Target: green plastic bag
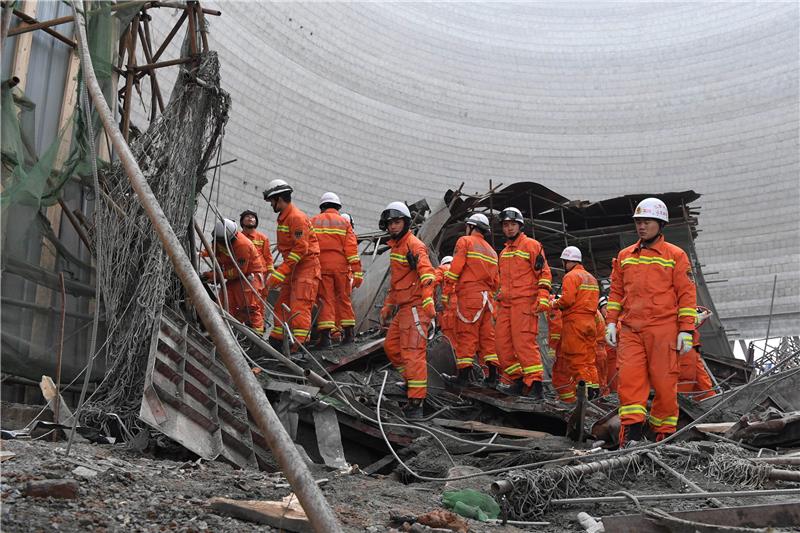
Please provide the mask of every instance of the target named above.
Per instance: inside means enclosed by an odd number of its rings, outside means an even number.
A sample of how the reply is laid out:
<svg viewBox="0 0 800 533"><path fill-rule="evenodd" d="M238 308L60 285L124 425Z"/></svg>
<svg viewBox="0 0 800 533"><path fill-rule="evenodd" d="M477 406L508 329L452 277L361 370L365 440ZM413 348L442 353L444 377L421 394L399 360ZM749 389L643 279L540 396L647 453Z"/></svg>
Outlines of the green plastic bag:
<svg viewBox="0 0 800 533"><path fill-rule="evenodd" d="M497 519L500 514L500 507L492 497L478 491L471 489L465 489L456 491L447 491L443 493L442 500L445 507L464 517L485 521L491 519Z"/></svg>

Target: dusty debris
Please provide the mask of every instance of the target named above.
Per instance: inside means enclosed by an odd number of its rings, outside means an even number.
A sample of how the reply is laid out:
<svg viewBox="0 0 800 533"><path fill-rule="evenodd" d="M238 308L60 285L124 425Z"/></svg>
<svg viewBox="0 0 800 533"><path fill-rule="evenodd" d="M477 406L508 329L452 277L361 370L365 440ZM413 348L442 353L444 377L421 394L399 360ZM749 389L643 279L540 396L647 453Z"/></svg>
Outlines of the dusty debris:
<svg viewBox="0 0 800 533"><path fill-rule="evenodd" d="M54 498L71 499L77 498L78 494L79 486L78 482L74 480L60 479L46 479L48 480L29 481L25 487L25 495L29 497L38 498L46 498L50 497Z"/></svg>
<svg viewBox="0 0 800 533"><path fill-rule="evenodd" d="M433 528L438 528L450 531L454 531L460 533L467 533L469 530L469 526L465 520L453 512L438 509L417 517L417 523Z"/></svg>

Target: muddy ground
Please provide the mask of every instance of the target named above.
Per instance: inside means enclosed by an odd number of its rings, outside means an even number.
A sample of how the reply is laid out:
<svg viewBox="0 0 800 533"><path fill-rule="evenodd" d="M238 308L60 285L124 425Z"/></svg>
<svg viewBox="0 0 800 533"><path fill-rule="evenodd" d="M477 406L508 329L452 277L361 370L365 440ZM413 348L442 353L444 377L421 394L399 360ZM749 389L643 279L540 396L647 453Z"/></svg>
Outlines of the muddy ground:
<svg viewBox="0 0 800 533"><path fill-rule="evenodd" d="M151 454L127 451L123 445L74 444L69 457L65 457L65 442L51 442L48 438L37 440L2 440L2 451L17 454L2 462L2 531L218 531L222 532L271 531L270 527L220 515L207 506L208 498L223 497L235 499L278 500L291 493L281 474L236 469L222 462L207 462L186 456L179 458L157 458ZM446 486L440 482L420 482L404 484L396 474L368 476L360 472L345 474L313 466L312 473L316 479L328 479L319 485L347 532L370 532L389 531L392 524L390 515L416 516L441 508L441 495ZM608 495L621 489L640 494L680 492L680 485L649 465L628 471L626 478L598 473L581 482L581 496ZM557 531L582 531L575 517L580 510L596 516L632 513L632 506L625 504L556 509L549 511L544 518L551 525L522 528L494 526L468 520L470 530L475 532ZM79 488L74 499L38 498L26 495L26 484L32 480L76 480ZM667 510L685 510L705 507L702 500L659 502L658 507ZM687 470L688 476L710 490L727 488L703 478L699 473ZM727 506L774 502L769 497L744 501L722 500ZM471 482L459 482L458 487L485 488L491 477L483 477ZM439 459L435 455L415 462L435 472ZM482 458L470 457L468 462L480 463ZM445 472L449 464L439 465ZM783 482L780 487L794 486Z"/></svg>

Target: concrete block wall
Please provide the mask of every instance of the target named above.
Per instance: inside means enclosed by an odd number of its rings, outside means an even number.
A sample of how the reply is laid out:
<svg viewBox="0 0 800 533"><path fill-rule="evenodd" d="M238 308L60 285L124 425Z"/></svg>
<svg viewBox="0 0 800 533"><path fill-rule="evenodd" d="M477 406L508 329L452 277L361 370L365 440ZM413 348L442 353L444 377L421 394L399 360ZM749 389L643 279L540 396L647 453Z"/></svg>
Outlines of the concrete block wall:
<svg viewBox="0 0 800 533"><path fill-rule="evenodd" d="M297 204L312 214L323 191L336 190L361 231L375 229L379 211L391 200L440 199L444 191L465 182L465 192L485 191L489 182L537 181L570 198L596 200L629 193L693 189L703 194L697 249L706 271L719 272L711 289L722 320L744 338L764 336L774 273L779 275L772 330L776 334L800 333L800 166L798 154L800 13L797 3L624 3L406 4L206 2L224 15L210 18L210 43L221 55L223 83L234 99L222 157L239 161L222 169L218 203L230 216L250 207L260 212L263 225L273 233L274 217L260 192L271 178L283 177L295 185ZM163 36L175 19L159 13L154 23L156 34Z"/></svg>

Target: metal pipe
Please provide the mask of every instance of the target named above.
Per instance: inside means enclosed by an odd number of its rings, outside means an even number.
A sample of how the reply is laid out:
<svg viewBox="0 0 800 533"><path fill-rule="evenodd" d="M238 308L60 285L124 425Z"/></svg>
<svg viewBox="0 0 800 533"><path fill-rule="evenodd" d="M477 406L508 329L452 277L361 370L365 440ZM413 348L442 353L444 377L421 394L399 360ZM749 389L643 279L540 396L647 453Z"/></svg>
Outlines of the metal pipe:
<svg viewBox="0 0 800 533"><path fill-rule="evenodd" d="M764 347L762 355L766 354L768 345L772 319L773 315L773 311L774 305L777 280L778 275L776 273L774 277L773 286L768 323L765 341Z"/></svg>
<svg viewBox="0 0 800 533"><path fill-rule="evenodd" d="M675 470L653 453L648 451L645 455L657 465L684 484L696 493L708 493L704 489L693 482ZM707 501L716 507L723 507L724 505L717 499L712 497Z"/></svg>
<svg viewBox="0 0 800 533"><path fill-rule="evenodd" d="M679 500L691 500L707 498L710 494L716 497L737 497L748 496L752 497L769 496L782 496L800 494L800 488L794 488L790 489L777 489L742 491L728 491L708 493L677 493L642 495L635 495L636 499L640 501ZM596 496L594 497L558 499L554 499L549 502L553 505L583 505L597 503L621 503L630 502L630 498L623 496Z"/></svg>
<svg viewBox="0 0 800 533"><path fill-rule="evenodd" d="M241 353L241 348L229 331L214 302L210 299L166 216L141 171L110 110L95 76L87 44L82 0L71 3L76 24L80 56L84 75L96 109L111 140L128 178L166 251L181 282L190 296L242 398L302 505L314 530L321 533L337 533L343 531L335 515L319 489L298 451L272 408L255 376Z"/></svg>

